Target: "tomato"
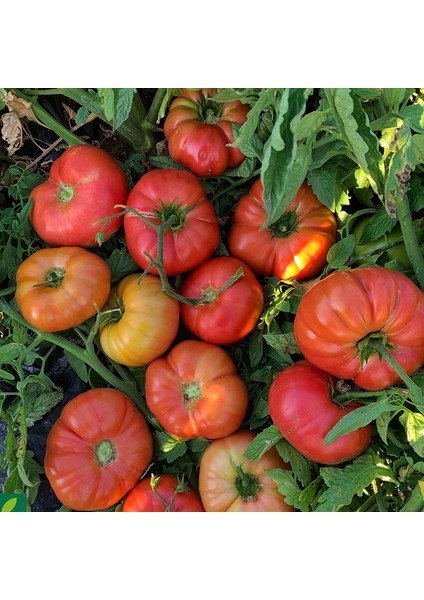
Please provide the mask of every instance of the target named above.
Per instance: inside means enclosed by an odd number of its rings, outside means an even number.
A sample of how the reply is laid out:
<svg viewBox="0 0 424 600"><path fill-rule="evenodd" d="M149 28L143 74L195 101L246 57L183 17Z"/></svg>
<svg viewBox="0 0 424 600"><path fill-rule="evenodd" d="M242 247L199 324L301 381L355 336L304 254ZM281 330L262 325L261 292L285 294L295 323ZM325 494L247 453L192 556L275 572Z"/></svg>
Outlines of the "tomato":
<svg viewBox="0 0 424 600"><path fill-rule="evenodd" d="M96 235L102 227L101 220L119 213L122 209L116 206L125 204L128 193L128 185L123 171L109 154L99 148L85 144L69 147L52 165L48 180L40 184L31 192L30 197L34 202L30 214L30 220L38 236L50 245L57 246L79 246L90 247L96 245ZM104 229L104 240L108 239L117 232L122 223L122 216L112 219Z"/></svg>
<svg viewBox="0 0 424 600"><path fill-rule="evenodd" d="M278 491L277 484L266 474L268 469L285 469L290 468L280 457L275 447L271 447L258 461L247 460L243 455L251 442L255 437L255 433L249 430L239 430L226 437L212 441L205 451L200 461L199 482L199 493L206 512L290 512L296 510L291 506L285 503L284 498Z"/></svg>
<svg viewBox="0 0 424 600"><path fill-rule="evenodd" d="M219 241L219 228L216 213L211 203L207 200L202 185L192 173L175 169L158 169L146 173L135 186L128 197L127 207L136 210L157 225L164 223L173 215L176 221L163 235L163 265L167 275L174 275L188 271L207 259L215 250ZM136 216L132 211L124 216L124 227L127 246L136 263L146 270L150 262L145 253L147 252L157 260L157 251L158 235L156 230ZM154 266L149 272L157 274L158 270Z"/></svg>
<svg viewBox="0 0 424 600"><path fill-rule="evenodd" d="M171 434L181 439L186 440L201 436L210 439L223 437L237 430L241 425L247 410L248 396L246 385L238 374L236 366L226 351L220 347L200 341L186 340L176 345L167 356L153 361L146 370L145 392L147 405L163 427Z"/></svg>
<svg viewBox="0 0 424 600"><path fill-rule="evenodd" d="M178 480L175 476L164 474L159 476L153 476L140 482L130 491L123 504L122 512L204 512L204 508L200 499L196 493L184 483Z"/></svg>
<svg viewBox="0 0 424 600"><path fill-rule="evenodd" d="M99 388L87 391L75 397L66 404L59 418L54 424L47 438L44 466L46 475L57 498L66 506L77 511L91 511L105 509L116 503L133 487L149 465L153 455L153 438L144 418L128 396L114 389Z"/></svg>
<svg viewBox="0 0 424 600"><path fill-rule="evenodd" d="M32 325L45 332L55 332L78 326L97 312L107 300L111 287L111 273L108 265L102 258L83 248L77 247L64 247L62 248L46 248L36 251L20 264L16 273L16 289L15 296L16 302L26 320Z"/></svg>
<svg viewBox="0 0 424 600"><path fill-rule="evenodd" d="M210 88L204 88L197 91L182 89L182 95L174 99L170 106L164 125L165 136L168 142L169 155L177 162L183 165L199 177L219 176L228 168L235 167L241 164L245 157L239 149L227 146L234 142L232 123L242 125L246 121L250 106L242 103L238 100L224 103L213 100L218 90Z"/></svg>
<svg viewBox="0 0 424 600"><path fill-rule="evenodd" d="M175 337L179 326L179 302L168 295L161 289L161 281L157 276L147 274L139 282L141 274L133 274L124 278L117 286L112 289L104 310L109 310L109 317L102 325L99 332L100 345L104 353L115 362L131 367L144 366L167 351Z"/></svg>
<svg viewBox="0 0 424 600"><path fill-rule="evenodd" d="M224 256L209 259L190 272L182 287L182 295L187 298L203 299L202 303L196 306L183 303L181 307L181 316L186 326L191 332L202 340L212 344L225 345L236 343L248 335L256 325L264 305L264 298L262 289L254 274L248 266L237 258ZM215 293L237 273L239 269L243 269L243 276L220 294Z"/></svg>
<svg viewBox="0 0 424 600"><path fill-rule="evenodd" d="M313 285L302 298L294 320L294 332L297 343L304 357L321 369L340 378L352 379L356 385L367 390L380 390L399 382L399 377L385 359L380 360L378 355L372 348L372 343L380 342L409 375L415 372L424 362L424 293L405 275L397 271L375 266L354 269L333 273Z"/></svg>
<svg viewBox="0 0 424 600"><path fill-rule="evenodd" d="M294 199L280 218L267 228L261 229L267 218L263 194L263 186L259 178L253 185L249 193L241 198L237 204L229 234L228 242L230 253L247 263L256 274L264 276L275 276L281 279L307 279L319 274L325 266L328 251L335 242L337 230L337 222L332 212L320 202L306 182L302 184Z"/></svg>
<svg viewBox="0 0 424 600"><path fill-rule="evenodd" d="M332 392L336 383L336 379L310 363L306 360L300 360L277 375L270 388L268 399L270 415L274 423L287 441L291 444L305 457L316 462L328 465L338 464L356 457L362 453L370 443L371 437L371 426L367 425L341 437L328 445L324 445L324 439L329 431L339 422L342 417L360 406L359 402L351 402L343 407L335 403L332 399Z"/></svg>

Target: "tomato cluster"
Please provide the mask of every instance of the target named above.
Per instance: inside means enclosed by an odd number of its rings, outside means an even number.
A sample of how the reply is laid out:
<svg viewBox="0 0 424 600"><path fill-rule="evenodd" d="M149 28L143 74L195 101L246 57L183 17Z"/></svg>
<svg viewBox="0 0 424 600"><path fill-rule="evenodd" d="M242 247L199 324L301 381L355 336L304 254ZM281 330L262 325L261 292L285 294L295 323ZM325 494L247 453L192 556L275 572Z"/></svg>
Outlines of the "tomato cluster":
<svg viewBox="0 0 424 600"><path fill-rule="evenodd" d="M249 404L247 387L225 347L242 341L256 328L264 307L263 277L305 281L322 274L329 250L336 240L337 222L332 212L320 203L306 181L278 221L267 227L262 182L258 179L236 205L228 239L229 256L216 256L220 235L219 219L198 177L214 177L243 162L243 154L235 147L232 123L243 125L250 108L238 102L224 103L213 100L217 90L205 89L198 92L185 90L171 105L164 125L171 157L189 170L153 168L129 191L121 167L103 150L86 145L69 148L52 166L50 178L32 191L31 221L39 237L50 246L31 255L17 270L16 301L26 321L43 332L55 332L77 327L98 313L98 344L107 358L128 368L145 367L145 401L159 428L180 441L203 437L209 442L200 462L198 491L167 473L145 476L154 454L152 433L147 422L128 396L112 388L94 388L69 401L48 436L44 470L57 497L68 507L78 511L107 509L122 500L122 511L292 511L267 470L290 468L273 446L253 462L244 455L256 435L243 427ZM339 377L349 379L366 390L382 389L399 381L398 373L372 349L376 341L385 345L407 373L411 374L424 363L424 295L405 275L382 268L372 267L336 272L317 281L302 297L294 322L294 335L304 358L276 375L268 396L270 417L286 440L309 460L332 465L357 457L371 442L370 424L325 445L325 436L340 419L360 405L355 401L341 408L331 399ZM96 240L109 239L122 227L127 248L139 269L112 286L109 265L95 251ZM168 280L179 277L179 292ZM186 331L188 339L178 340L179 331Z"/></svg>

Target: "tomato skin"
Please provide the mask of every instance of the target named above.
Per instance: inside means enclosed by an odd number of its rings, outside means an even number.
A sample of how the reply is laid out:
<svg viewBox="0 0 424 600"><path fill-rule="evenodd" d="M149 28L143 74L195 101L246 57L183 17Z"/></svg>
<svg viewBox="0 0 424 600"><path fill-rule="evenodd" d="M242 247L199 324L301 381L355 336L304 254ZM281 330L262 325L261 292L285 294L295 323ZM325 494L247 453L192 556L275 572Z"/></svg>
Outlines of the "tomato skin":
<svg viewBox="0 0 424 600"><path fill-rule="evenodd" d="M104 224L96 222L121 212L121 208L115 206L125 204L128 193L128 185L123 171L111 156L103 150L87 144L82 144L68 148L52 165L48 180L40 184L31 192L30 197L34 202L30 215L32 225L39 237L52 246L73 246L92 247L96 245L96 235ZM104 240L108 239L117 232L122 223L122 216L113 218L104 229Z"/></svg>
<svg viewBox="0 0 424 600"><path fill-rule="evenodd" d="M46 248L36 251L20 264L16 273L16 285L15 300L25 319L32 325L45 332L55 332L75 327L96 314L97 308L101 308L107 300L111 287L111 275L109 266L102 258L85 249L78 247L65 247L61 248ZM60 272L62 278L60 283L52 288L46 280L50 272Z"/></svg>
<svg viewBox="0 0 424 600"><path fill-rule="evenodd" d="M388 350L409 376L424 364L424 293L403 273L382 267L374 266L335 272L314 284L303 296L294 320L294 332L297 343L304 357L321 369L339 378L352 379L356 385L367 390L380 390L397 383L400 379L384 358L381 363L378 356L374 353L361 368L358 343L371 333L379 333L386 337L388 343L396 347L397 353L388 346Z"/></svg>
<svg viewBox="0 0 424 600"><path fill-rule="evenodd" d="M307 279L319 274L326 264L326 257L329 249L335 243L337 231L337 222L332 212L320 202L306 182L302 184L297 194L281 218L286 220L290 214L296 223L282 233L277 233L274 229L274 225L269 228L261 229L267 218L265 207L262 182L258 179L253 185L249 193L240 199L235 210L228 240L230 254L246 262L257 275L266 276L273 275L281 279Z"/></svg>
<svg viewBox="0 0 424 600"><path fill-rule="evenodd" d="M248 403L248 395L245 383L238 374L236 366L226 351L220 347L200 341L186 340L176 345L167 356L153 361L146 370L145 393L147 405L163 427L171 434L184 440L200 437L215 439L228 435L240 427L246 414Z"/></svg>
<svg viewBox="0 0 424 600"><path fill-rule="evenodd" d="M255 433L249 430L239 430L228 436L212 441L205 451L200 461L199 482L199 493L206 512L291 512L296 509L285 503L284 498L278 491L276 483L267 475L266 470L280 468L285 469L290 468L280 457L275 447L270 448L257 462L248 460L242 456L255 436ZM241 466L244 473L253 475L257 480L260 490L256 492L254 499L243 500L238 491L235 484L237 473L234 463Z"/></svg>
<svg viewBox="0 0 424 600"><path fill-rule="evenodd" d="M269 390L268 403L271 418L285 439L305 457L320 464L333 465L338 464L354 458L362 453L370 443L371 437L371 426L367 425L339 438L328 445L324 445L324 439L328 432L339 422L342 417L361 405L357 402L352 402L342 408L333 401L331 395L331 390L336 381L332 376L319 369L306 360L301 360L282 371L273 382Z"/></svg>
<svg viewBox="0 0 424 600"><path fill-rule="evenodd" d="M123 309L122 317L110 321L101 326L99 333L100 344L104 353L114 361L129 367L145 366L168 350L177 333L179 325L179 302L166 294L161 288L161 281L157 276L146 274L138 284L141 274L136 273L125 277L117 286L112 289L105 308L116 308L116 296Z"/></svg>
<svg viewBox="0 0 424 600"><path fill-rule="evenodd" d="M108 508L120 500L136 483L148 466L153 456L153 438L144 418L128 396L114 389L108 388L100 388L87 391L75 397L66 404L59 418L54 424L47 438L44 466L46 475L55 494L64 505L76 511L92 511ZM101 442L110 442L116 449L110 461L102 465L96 455L96 449Z"/></svg>
<svg viewBox="0 0 424 600"><path fill-rule="evenodd" d="M235 167L241 164L245 157L238 148L231 148L227 145L234 142L232 123L242 125L246 120L250 107L237 100L226 103L217 103L213 101L213 97L218 91L213 88L204 88L198 91L182 90L182 95L174 99L170 106L164 125L164 129L170 155L175 161L185 166L198 177L213 177L221 175L227 168ZM218 115L210 116L217 111Z"/></svg>
<svg viewBox="0 0 424 600"><path fill-rule="evenodd" d="M256 277L248 266L237 258L222 256L209 259L190 272L182 287L182 295L188 298L202 298L202 291L212 288L216 290L226 283L239 269L243 268L244 275L226 290L218 295L217 299L212 303L199 305L195 307L184 303L181 306L181 316L186 326L191 332L202 340L217 345L226 345L236 343L248 335L256 325L262 311L264 303L263 291Z"/></svg>
<svg viewBox="0 0 424 600"><path fill-rule="evenodd" d="M127 207L135 209L157 225L161 225L161 220L156 216L155 211L163 212L162 203L168 207L176 203L180 209L184 207L189 209L181 226L177 229L169 229L164 232L163 241L163 264L167 275L179 274L190 270L212 255L219 243L219 227L215 210L205 195L202 185L192 173L175 169L157 169L144 174L130 193L127 202ZM149 259L144 252L148 252L157 260L157 231L132 213L127 213L124 218L124 227L127 246L134 260L145 270L149 264ZM149 270L154 274L159 274L155 266Z"/></svg>
<svg viewBox="0 0 424 600"><path fill-rule="evenodd" d="M178 479L174 476L166 474L161 474L154 492L149 478L144 479L140 482L130 491L125 500L122 508L122 512L205 512L201 501L197 494L185 484L186 492L175 492L178 485Z"/></svg>

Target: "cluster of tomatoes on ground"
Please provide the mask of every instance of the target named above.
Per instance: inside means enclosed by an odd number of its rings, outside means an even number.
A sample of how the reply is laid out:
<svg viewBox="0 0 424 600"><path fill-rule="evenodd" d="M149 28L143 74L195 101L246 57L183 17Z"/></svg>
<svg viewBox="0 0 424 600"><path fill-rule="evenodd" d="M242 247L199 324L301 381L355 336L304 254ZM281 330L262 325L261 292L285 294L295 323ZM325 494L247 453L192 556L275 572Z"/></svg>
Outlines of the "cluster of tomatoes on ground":
<svg viewBox="0 0 424 600"><path fill-rule="evenodd" d="M34 230L50 246L33 253L16 271L16 301L26 321L43 332L57 332L78 326L100 312L99 345L106 356L123 366L146 368L145 400L150 411L168 433L183 441L199 437L211 440L200 462L199 496L168 474L139 480L152 461L154 440L144 417L125 393L109 388L89 390L69 402L48 436L44 470L58 499L73 510L97 510L111 507L124 497L123 511L176 510L228 510L291 511L266 470L288 467L272 447L256 462L242 456L256 435L241 428L248 406L247 388L224 346L239 342L253 331L263 310L264 296L258 277L275 275L281 279L308 279L321 273L330 247L336 242L337 224L333 213L319 202L306 182L278 222L262 229L267 217L260 179L236 205L228 240L229 256L214 256L220 238L218 218L197 177L218 176L227 168L240 164L244 157L238 149L226 146L234 141L231 122L244 123L249 108L238 102L220 104L217 113L206 90L186 93L172 103L164 126L171 156L190 170L158 169L147 172L129 192L122 170L106 152L88 145L70 147L52 166L49 179L33 190L31 217ZM286 439L306 457L325 464L336 464L359 455L370 442L370 426L361 428L326 446L323 438L342 415L358 406L356 402L342 408L330 400L335 377L350 378L365 389L382 389L400 379L390 366L375 355L363 365L356 345L376 330L397 349L399 363L411 374L424 362L424 345L417 342L416 332L424 313L423 294L405 275L377 267L334 273L315 284L303 297L294 324L296 340L305 359L282 372L271 386L269 400L270 416ZM89 249L116 234L122 225L128 250L141 269L112 287L109 265ZM181 320L194 338L173 345ZM181 294L170 287L168 277L184 274Z"/></svg>

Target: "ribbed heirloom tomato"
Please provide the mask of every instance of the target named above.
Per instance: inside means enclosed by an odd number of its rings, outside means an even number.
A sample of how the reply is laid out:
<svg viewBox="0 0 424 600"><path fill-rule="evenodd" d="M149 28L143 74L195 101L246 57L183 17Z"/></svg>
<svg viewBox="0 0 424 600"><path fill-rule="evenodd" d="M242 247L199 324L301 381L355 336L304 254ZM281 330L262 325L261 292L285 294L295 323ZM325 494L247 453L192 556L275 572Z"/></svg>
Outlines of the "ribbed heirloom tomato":
<svg viewBox="0 0 424 600"><path fill-rule="evenodd" d="M228 168L235 167L241 164L245 157L238 148L227 146L234 142L232 123L241 125L246 121L250 106L242 103L238 100L224 103L213 100L218 90L213 88L203 88L197 91L182 89L182 95L174 99L171 104L164 125L164 130L167 141L170 156L177 162L185 166L198 177L219 176Z"/></svg>
<svg viewBox="0 0 424 600"><path fill-rule="evenodd" d="M109 316L100 328L99 334L100 344L103 351L107 356L118 363L131 367L143 366L149 363L167 351L174 339L178 330L180 309L178 301L166 294L162 289L160 279L153 275L147 274L140 280L140 274L133 274L124 278L116 287L112 288L110 295L104 308L105 312L109 311Z"/></svg>
<svg viewBox="0 0 424 600"><path fill-rule="evenodd" d="M185 340L175 346L166 357L156 359L147 368L145 386L146 403L161 425L171 434L181 439L186 440L201 436L210 439L214 439L228 435L239 428L246 413L248 402L247 386L238 374L236 366L226 351L218 346L195 340Z"/></svg>
<svg viewBox="0 0 424 600"><path fill-rule="evenodd" d="M352 459L362 453L369 444L371 439L371 425L362 427L346 435L342 436L328 445L324 445L324 439L330 430L339 422L342 417L360 406L359 402L351 402L343 407L335 403L332 399L333 390L336 383L336 379L310 363L306 360L301 360L282 371L273 382L270 388L268 401L271 418L286 440L291 444L303 455L309 459L322 464L333 465Z"/></svg>
<svg viewBox="0 0 424 600"><path fill-rule="evenodd" d="M64 247L62 248L45 248L35 252L22 262L16 273L16 289L15 296L16 302L26 320L34 326L45 332L55 332L78 326L102 308L108 297L111 286L111 274L108 264L101 258L88 250L78 247Z"/></svg>
<svg viewBox="0 0 424 600"><path fill-rule="evenodd" d="M187 298L202 299L201 303L197 306L181 303L181 316L186 326L191 332L202 340L212 344L225 345L236 343L248 335L254 328L261 314L264 303L263 291L255 275L247 265L238 259L233 257L222 256L209 259L190 272L182 287L181 294ZM239 272L243 272L242 276L226 289L217 295L217 292L230 281Z"/></svg>
<svg viewBox="0 0 424 600"><path fill-rule="evenodd" d="M308 279L320 273L325 265L328 251L335 242L337 230L336 220L332 212L320 202L306 182L302 184L294 199L280 218L267 228L261 229L267 218L264 201L262 182L258 179L251 188L250 192L239 200L235 210L228 240L230 254L246 262L256 274L268 276L273 275L281 279Z"/></svg>
<svg viewBox="0 0 424 600"><path fill-rule="evenodd" d="M30 196L34 203L30 213L30 219L35 230L39 237L49 244L55 246L81 246L88 247L96 245L96 235L102 228L101 220L119 213L122 209L116 206L125 204L128 193L128 185L123 171L111 156L102 149L86 144L69 147L52 165L48 180L35 187ZM114 217L103 230L104 241L108 239L117 232L122 223L122 216Z"/></svg>
<svg viewBox="0 0 424 600"><path fill-rule="evenodd" d="M340 378L352 379L356 385L367 390L381 390L398 382L400 378L384 357L382 361L374 344L382 344L409 376L424 364L424 293L403 273L382 267L374 266L335 272L314 284L302 298L294 320L294 332L297 343L304 357L323 370Z"/></svg>
<svg viewBox="0 0 424 600"><path fill-rule="evenodd" d="M200 499L196 493L184 483L178 480L175 476L164 474L159 476L154 476L144 479L140 482L130 491L125 500L122 508L122 512L204 512L204 508Z"/></svg>
<svg viewBox="0 0 424 600"><path fill-rule="evenodd" d="M66 506L77 511L91 511L105 509L119 501L126 493L132 489L151 461L153 454L153 439L144 417L137 409L129 397L115 389L99 388L87 391L75 397L66 404L59 418L54 424L47 438L44 466L46 475L57 498Z"/></svg>
<svg viewBox="0 0 424 600"><path fill-rule="evenodd" d="M144 174L130 193L126 206L138 212L156 225L162 225L173 215L175 222L163 233L163 265L167 275L174 275L188 271L210 257L219 243L219 229L217 217L214 208L205 195L202 185L192 173L175 169L157 169ZM128 248L135 261L145 270L150 262L146 252L157 260L158 233L154 228L131 211L124 216L125 237ZM156 267L152 267L149 272L158 274Z"/></svg>
<svg viewBox="0 0 424 600"><path fill-rule="evenodd" d="M251 442L255 437L255 432L248 430L239 430L228 436L212 441L203 454L200 462L199 481L199 493L206 512L290 512L296 510L291 506L285 503L284 497L278 492L278 486L267 474L267 469L286 469L290 467L280 457L275 447L271 447L258 461L247 460L243 455Z"/></svg>

